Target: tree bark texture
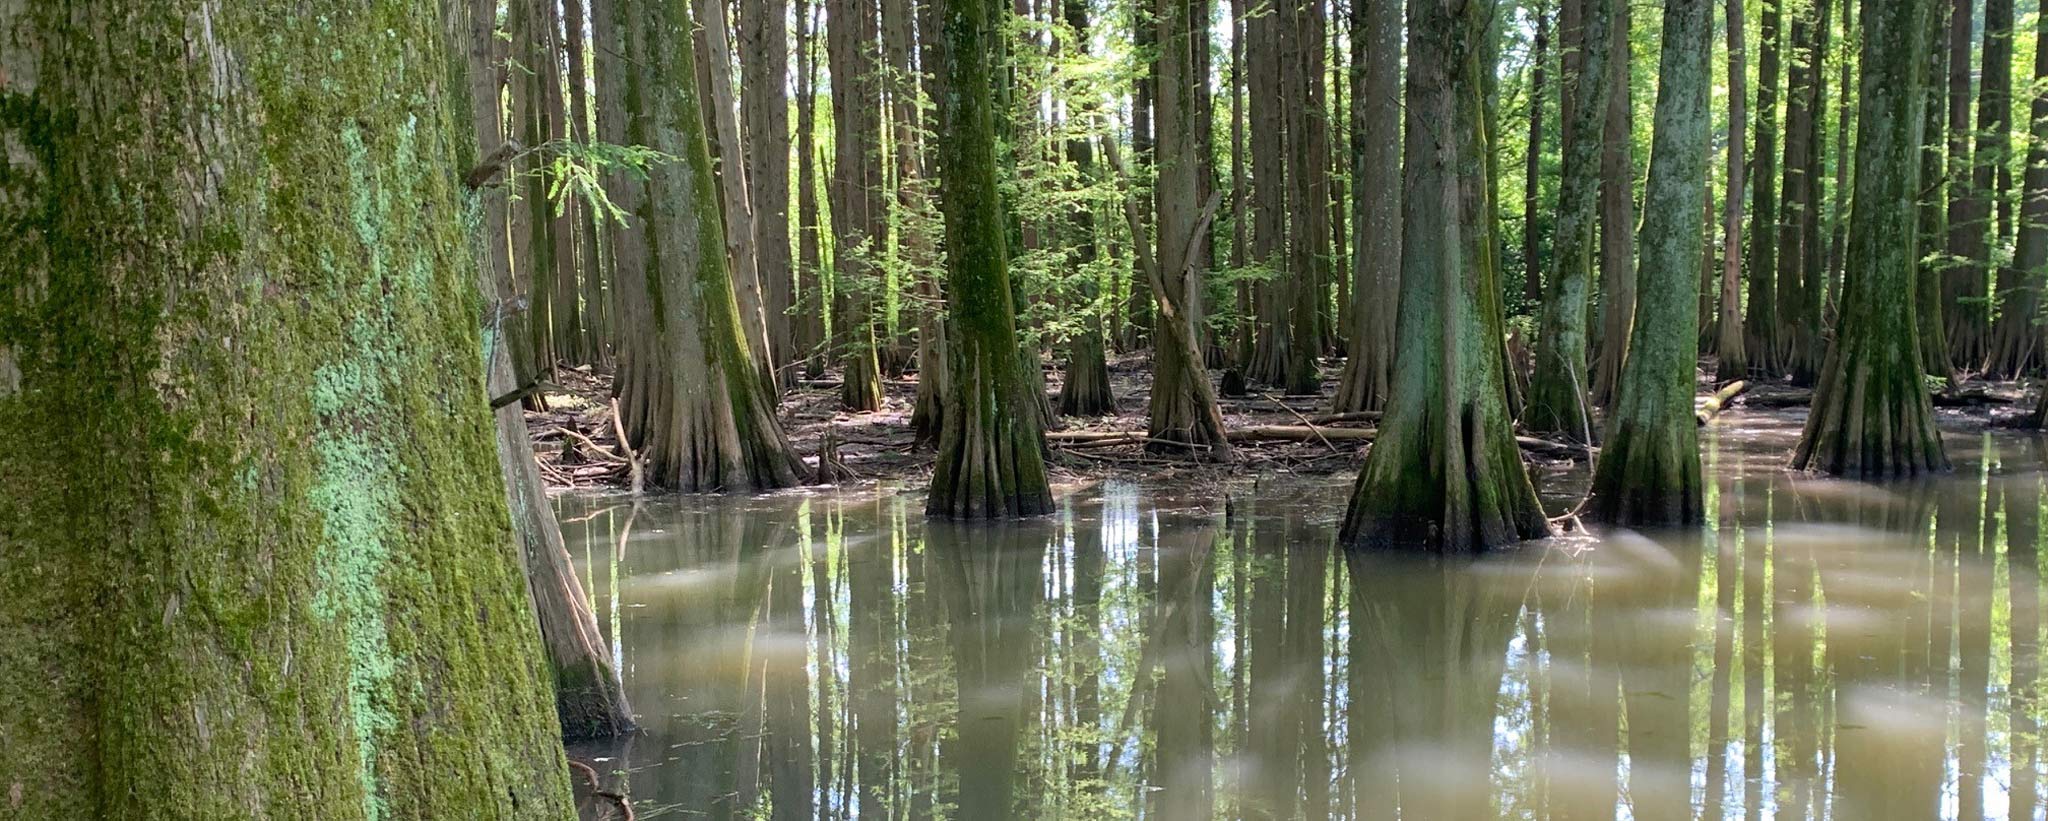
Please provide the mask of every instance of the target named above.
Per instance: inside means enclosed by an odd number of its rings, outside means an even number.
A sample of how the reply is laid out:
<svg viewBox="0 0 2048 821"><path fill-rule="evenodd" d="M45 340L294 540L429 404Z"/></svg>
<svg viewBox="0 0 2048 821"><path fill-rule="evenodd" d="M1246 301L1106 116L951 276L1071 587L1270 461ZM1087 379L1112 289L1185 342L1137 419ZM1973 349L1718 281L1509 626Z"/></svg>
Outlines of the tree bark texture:
<svg viewBox="0 0 2048 821"><path fill-rule="evenodd" d="M476 281L458 165L472 143L460 4L368 3L0 3L0 229L0 431L27 446L0 455L0 672L0 722L0 807L13 818L413 818L460 811L499 818L574 817L538 639L516 563L492 447Z"/></svg>
<svg viewBox="0 0 2048 821"><path fill-rule="evenodd" d="M1395 348L1402 236L1401 147L1402 120L1401 91L1402 0L1354 0L1352 27L1353 70L1352 139L1352 220L1357 236L1352 248L1352 327L1347 360L1333 407L1337 412L1379 410L1387 398Z"/></svg>
<svg viewBox="0 0 2048 821"><path fill-rule="evenodd" d="M834 131L830 214L834 233L833 256L836 272L834 292L835 335L843 373L841 397L843 407L855 412L879 410L881 403L881 379L878 356L875 302L884 278L878 264L887 238L886 208L882 199L882 103L878 12L870 4L851 0L826 0L827 45Z"/></svg>

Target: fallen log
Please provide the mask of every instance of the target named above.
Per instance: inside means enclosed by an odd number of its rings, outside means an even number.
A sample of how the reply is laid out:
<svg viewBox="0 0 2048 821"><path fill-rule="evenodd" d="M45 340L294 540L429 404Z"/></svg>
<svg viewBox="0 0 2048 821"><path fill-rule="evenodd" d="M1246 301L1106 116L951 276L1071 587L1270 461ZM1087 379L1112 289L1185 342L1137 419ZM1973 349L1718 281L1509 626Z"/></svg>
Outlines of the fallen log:
<svg viewBox="0 0 2048 821"><path fill-rule="evenodd" d="M1272 442L1308 442L1335 441L1369 442L1376 438L1376 428L1320 428L1273 425L1238 428L1227 431L1228 440L1235 443ZM1142 444L1155 441L1144 432L1130 431L1062 431L1045 433L1047 443L1070 449ZM1584 449L1580 446L1527 436L1517 436L1517 443L1525 451L1550 457L1579 459L1584 457Z"/></svg>
<svg viewBox="0 0 2048 821"><path fill-rule="evenodd" d="M1698 425L1704 426L1726 409L1732 400L1747 390L1749 383L1745 380L1735 380L1722 388L1703 402L1696 410L1696 417Z"/></svg>

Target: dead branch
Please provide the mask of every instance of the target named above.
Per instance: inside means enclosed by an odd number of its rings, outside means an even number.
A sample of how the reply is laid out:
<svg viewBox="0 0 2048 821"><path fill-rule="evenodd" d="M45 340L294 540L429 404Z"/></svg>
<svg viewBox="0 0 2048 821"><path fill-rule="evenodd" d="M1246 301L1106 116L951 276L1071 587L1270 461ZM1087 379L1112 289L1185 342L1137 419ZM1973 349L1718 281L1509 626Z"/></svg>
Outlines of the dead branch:
<svg viewBox="0 0 2048 821"><path fill-rule="evenodd" d="M1735 380L1722 388L1703 402L1696 412L1697 423L1703 427L1725 410L1729 403L1748 389L1748 382L1744 380Z"/></svg>
<svg viewBox="0 0 2048 821"><path fill-rule="evenodd" d="M587 779L589 792L594 796L605 798L614 802L621 809L625 821L636 821L636 815L629 798L621 793L603 788L597 772L589 765L571 758L567 760L570 766L579 770Z"/></svg>

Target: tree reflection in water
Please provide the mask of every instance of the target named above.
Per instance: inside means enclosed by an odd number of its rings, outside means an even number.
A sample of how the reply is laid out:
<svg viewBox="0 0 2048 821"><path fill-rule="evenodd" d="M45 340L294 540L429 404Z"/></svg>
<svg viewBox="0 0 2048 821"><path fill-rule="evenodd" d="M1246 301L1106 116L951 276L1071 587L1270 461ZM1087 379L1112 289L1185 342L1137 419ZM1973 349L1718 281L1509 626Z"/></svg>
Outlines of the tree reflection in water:
<svg viewBox="0 0 2048 821"><path fill-rule="evenodd" d="M1792 478L1776 467L1786 425L1764 416L1705 436L1713 521L1700 533L1569 538L1468 562L1332 550L1343 485L1309 480L1234 489L1227 500L1114 483L1069 494L1055 517L1001 526L925 522L918 493L878 489L740 499L562 499L563 517L647 731L629 740L572 751L624 775L642 818L1283 819L2034 818L2040 811L2040 526L2044 492L2042 443L2004 433L1951 441L1961 471L1946 480L1884 488Z"/></svg>

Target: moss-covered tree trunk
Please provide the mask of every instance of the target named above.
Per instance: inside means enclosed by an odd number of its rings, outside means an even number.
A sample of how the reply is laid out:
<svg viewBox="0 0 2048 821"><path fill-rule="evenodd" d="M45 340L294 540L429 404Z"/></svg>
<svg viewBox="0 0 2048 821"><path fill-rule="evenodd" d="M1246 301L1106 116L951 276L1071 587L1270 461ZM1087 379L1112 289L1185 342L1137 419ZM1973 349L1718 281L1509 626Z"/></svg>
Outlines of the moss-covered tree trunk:
<svg viewBox="0 0 2048 821"><path fill-rule="evenodd" d="M767 489L794 485L799 463L782 430L747 336L726 259L718 186L714 178L694 74L690 21L682 4L665 0L612 0L624 23L619 26L628 74L625 95L628 140L681 158L650 168L625 234L637 234L635 253L619 253L620 350L616 390L625 432L653 484L688 491Z"/></svg>
<svg viewBox="0 0 2048 821"><path fill-rule="evenodd" d="M880 409L882 392L874 303L884 277L878 264L887 233L885 204L882 199L881 95L878 12L871 4L840 0L827 0L827 49L832 88L833 150L830 217L834 234L834 329L842 370L841 403L850 411L871 411Z"/></svg>
<svg viewBox="0 0 2048 821"><path fill-rule="evenodd" d="M1780 207L1777 240L1776 308L1780 327L1777 357L1795 384L1812 384L1817 375L1824 342L1820 334L1822 278L1819 248L1819 206L1820 120L1824 118L1822 92L1828 0L1819 0L1796 8L1790 25L1791 57L1787 81Z"/></svg>
<svg viewBox="0 0 2048 821"><path fill-rule="evenodd" d="M17 818L417 818L457 813L506 818L571 818L572 808L539 645L513 556L485 398L475 260L468 249L459 160L471 141L461 58L432 3L176 3L0 5L0 260L0 428L17 446L0 459L0 698L0 811Z"/></svg>
<svg viewBox="0 0 2048 821"><path fill-rule="evenodd" d="M1841 322L1791 465L1796 469L1863 478L1910 476L1948 469L1921 368L1915 304L1899 295L1911 292L1918 258L1917 213L1921 87L1927 41L1929 0L1865 0L1862 7L1863 28L1854 204L1849 230Z"/></svg>
<svg viewBox="0 0 2048 821"><path fill-rule="evenodd" d="M1712 69L1712 0L1666 0L1651 159L1639 246L1644 280L1616 402L1612 406L1588 504L1588 514L1598 520L1633 526L1679 526L1700 523L1704 517L1704 500L1693 403L1694 373L1697 359L1698 279L1692 268L1700 258L1703 236L1694 218L1706 199Z"/></svg>
<svg viewBox="0 0 2048 821"><path fill-rule="evenodd" d="M1485 0L1416 0L1410 4L1402 290L1400 302L1400 347L1392 394L1375 444L1352 494L1340 538L1346 545L1401 547L1455 553L1473 552L1548 533L1548 527L1514 439L1502 370L1500 288L1485 224L1493 205L1488 188L1482 81L1494 68L1481 60L1481 42L1495 5Z"/></svg>
<svg viewBox="0 0 2048 821"><path fill-rule="evenodd" d="M1577 25L1570 39L1579 43L1575 63L1562 80L1573 99L1563 152L1559 199L1555 217L1552 270L1539 322L1535 366L1522 414L1521 423L1530 431L1591 439L1591 424L1587 404L1590 376L1587 370L1587 307L1595 255L1594 242L1599 202L1602 128L1612 87L1608 67L1614 38L1610 37L1614 0L1583 0L1579 6Z"/></svg>
<svg viewBox="0 0 2048 821"><path fill-rule="evenodd" d="M1744 0L1726 0L1725 23L1728 60L1728 113L1726 188L1724 197L1723 248L1717 342L1717 378L1723 382L1746 378L1749 369L1741 301L1743 217L1743 193L1746 165L1746 134L1747 68Z"/></svg>
<svg viewBox="0 0 2048 821"><path fill-rule="evenodd" d="M1401 62L1402 0L1353 0L1351 30L1353 101L1351 112L1352 186L1353 223L1358 235L1352 247L1352 320L1347 359L1333 406L1337 412L1378 410L1387 398L1394 357L1401 255Z"/></svg>
<svg viewBox="0 0 2048 821"><path fill-rule="evenodd" d="M699 102L711 133L708 138L718 146L713 155L722 158L716 178L722 200L724 252L743 330L756 372L768 387L764 394L771 403L779 400L779 388L773 366L759 261L759 246L750 180L746 172L748 148L741 131L731 67L733 62L723 0L692 0L697 28L696 38L711 94Z"/></svg>
<svg viewBox="0 0 2048 821"><path fill-rule="evenodd" d="M1006 245L1008 226L997 185L991 47L998 35L986 0L945 0L941 25L947 46L940 64L942 120L950 138L940 141L941 197L946 229L947 297L950 319L950 388L926 510L928 515L970 519L1036 515L1051 511L1052 501L1043 461L1044 443L1034 381L1028 378L1019 351Z"/></svg>

